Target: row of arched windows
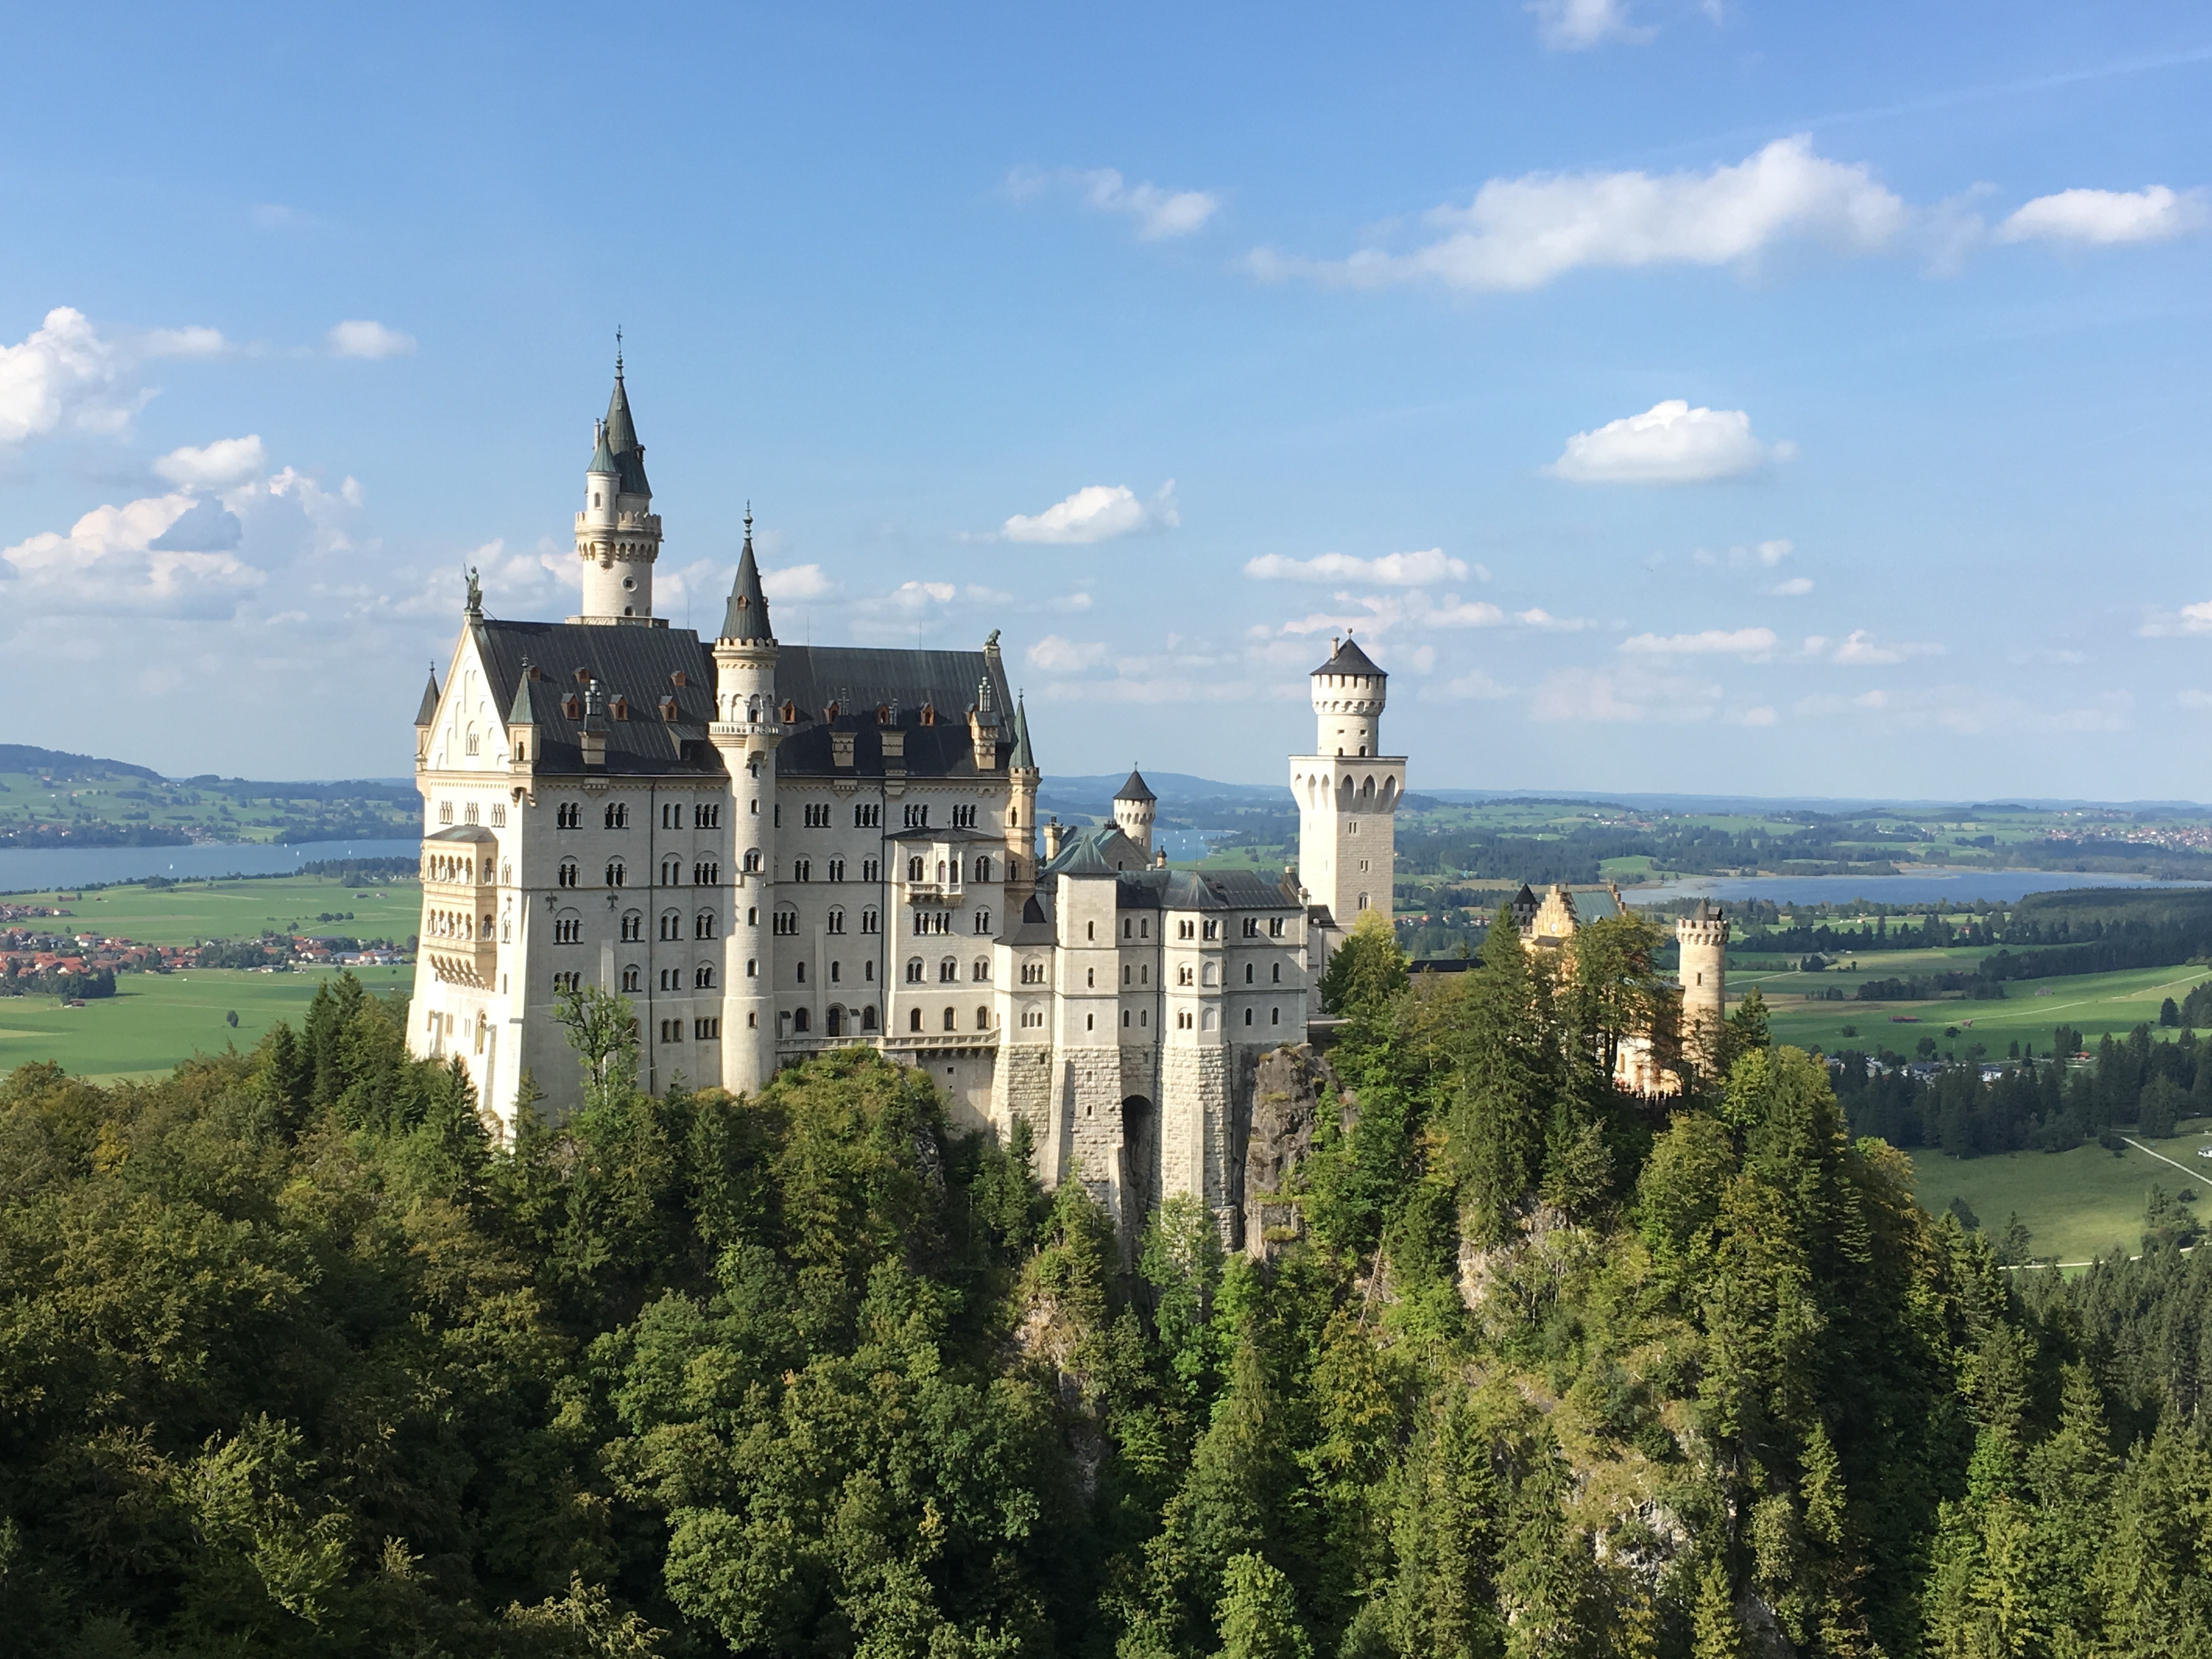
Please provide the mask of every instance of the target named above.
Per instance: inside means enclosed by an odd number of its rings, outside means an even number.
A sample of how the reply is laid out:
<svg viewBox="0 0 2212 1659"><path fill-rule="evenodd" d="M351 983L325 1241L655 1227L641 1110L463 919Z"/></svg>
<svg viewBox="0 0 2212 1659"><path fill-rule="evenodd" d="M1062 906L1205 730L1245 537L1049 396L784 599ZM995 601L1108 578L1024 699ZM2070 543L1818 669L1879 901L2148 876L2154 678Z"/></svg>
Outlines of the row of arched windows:
<svg viewBox="0 0 2212 1659"><path fill-rule="evenodd" d="M961 979L960 965L957 958L948 956L940 959L937 965L936 977L939 982L957 982ZM920 984L927 981L927 965L921 957L908 958L905 965L905 980L908 984ZM985 983L991 980L991 969L988 958L978 957L973 960L969 976L974 982Z"/></svg>

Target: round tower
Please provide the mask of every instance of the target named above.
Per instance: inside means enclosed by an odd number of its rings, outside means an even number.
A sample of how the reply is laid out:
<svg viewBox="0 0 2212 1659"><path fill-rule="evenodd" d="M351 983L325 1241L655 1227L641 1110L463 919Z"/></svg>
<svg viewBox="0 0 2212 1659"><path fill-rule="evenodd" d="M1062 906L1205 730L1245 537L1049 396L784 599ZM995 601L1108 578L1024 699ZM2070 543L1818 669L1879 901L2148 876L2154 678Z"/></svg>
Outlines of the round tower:
<svg viewBox="0 0 2212 1659"><path fill-rule="evenodd" d="M775 751L785 733L775 684L779 647L774 638L751 542L751 514L747 508L744 548L720 634L714 645L716 714L708 736L723 758L731 784L732 909L725 957L722 1078L724 1086L735 1091L755 1091L771 1079L775 1067L773 913L776 862Z"/></svg>
<svg viewBox="0 0 2212 1659"><path fill-rule="evenodd" d="M1141 848L1148 863L1152 857L1153 826L1157 814L1157 798L1142 778L1140 772L1134 768L1113 801L1114 820L1123 835Z"/></svg>
<svg viewBox="0 0 2212 1659"><path fill-rule="evenodd" d="M583 568L580 614L571 622L654 625L652 593L653 574L662 538L660 518L651 511L651 492L626 393L620 352L606 419L596 425L594 453L585 479L585 505L575 519L575 548Z"/></svg>
<svg viewBox="0 0 2212 1659"><path fill-rule="evenodd" d="M1012 743L1008 765L1010 788L1005 825L1007 856L1007 887L1012 916L1019 915L1018 906L1012 906L1011 901L1029 896L1035 890L1037 833L1036 806L1042 775L1033 751L1024 702L1018 696L1012 721Z"/></svg>
<svg viewBox="0 0 2212 1659"><path fill-rule="evenodd" d="M1311 902L1327 909L1323 952L1370 908L1393 915L1395 891L1395 815L1405 786L1406 757L1381 753L1380 720L1387 698L1387 674L1347 635L1334 641L1331 657L1310 675L1310 696L1318 728L1314 754L1291 757L1291 786L1301 813L1297 878Z"/></svg>
<svg viewBox="0 0 2212 1659"><path fill-rule="evenodd" d="M1709 1075L1717 1071L1725 1012L1725 966L1729 926L1719 907L1701 901L1696 914L1679 919L1676 930L1680 953L1679 980L1682 998L1681 1034L1686 1054Z"/></svg>
<svg viewBox="0 0 2212 1659"><path fill-rule="evenodd" d="M1387 674L1374 665L1347 637L1336 644L1330 660L1310 676L1311 702L1317 718L1316 752L1322 756L1358 757L1380 755L1379 723L1387 699Z"/></svg>

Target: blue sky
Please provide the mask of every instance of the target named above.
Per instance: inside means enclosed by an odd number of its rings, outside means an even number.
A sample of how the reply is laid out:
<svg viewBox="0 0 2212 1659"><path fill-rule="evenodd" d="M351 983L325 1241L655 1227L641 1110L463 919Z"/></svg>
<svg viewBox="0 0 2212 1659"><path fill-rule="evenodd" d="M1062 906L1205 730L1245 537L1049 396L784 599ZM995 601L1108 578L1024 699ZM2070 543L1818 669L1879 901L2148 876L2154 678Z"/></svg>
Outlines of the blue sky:
<svg viewBox="0 0 2212 1659"><path fill-rule="evenodd" d="M1264 783L1311 737L1303 677L1347 625L1393 672L1387 741L1413 756L1413 786L1960 797L2212 798L2212 488L2203 390L2212 377L2212 18L2201 5L1771 4L1757 0L1477 0L1390 9L1165 6L209 9L76 7L18 20L0 202L0 605L16 672L11 737L190 772L305 777L403 773L424 664L448 652L470 562L499 615L558 617L574 605L569 533L618 323L665 535L659 607L678 625L718 615L750 499L784 639L963 644L1000 628L1050 771L1149 766Z"/></svg>

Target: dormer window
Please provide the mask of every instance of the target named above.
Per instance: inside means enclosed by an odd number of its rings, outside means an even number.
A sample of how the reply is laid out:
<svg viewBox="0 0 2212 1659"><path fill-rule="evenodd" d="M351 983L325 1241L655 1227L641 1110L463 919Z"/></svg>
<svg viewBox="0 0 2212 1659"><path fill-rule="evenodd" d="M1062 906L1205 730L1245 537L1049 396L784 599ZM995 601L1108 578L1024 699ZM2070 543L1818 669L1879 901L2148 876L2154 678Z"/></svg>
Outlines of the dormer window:
<svg viewBox="0 0 2212 1659"><path fill-rule="evenodd" d="M672 696L662 698L659 707L659 716L665 721L673 722L678 719L678 707L677 700Z"/></svg>
<svg viewBox="0 0 2212 1659"><path fill-rule="evenodd" d="M563 696L562 703L562 711L565 718L574 720L580 720L582 716L581 700L573 694Z"/></svg>

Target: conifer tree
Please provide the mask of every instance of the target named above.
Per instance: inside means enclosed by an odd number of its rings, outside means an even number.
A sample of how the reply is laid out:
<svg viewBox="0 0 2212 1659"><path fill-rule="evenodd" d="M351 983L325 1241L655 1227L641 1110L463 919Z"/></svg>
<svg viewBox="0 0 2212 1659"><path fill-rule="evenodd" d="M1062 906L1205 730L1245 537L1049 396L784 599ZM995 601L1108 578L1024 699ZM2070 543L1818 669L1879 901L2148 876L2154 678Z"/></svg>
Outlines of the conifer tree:
<svg viewBox="0 0 2212 1659"><path fill-rule="evenodd" d="M1296 1600L1289 1580L1260 1554L1249 1553L1232 1557L1224 1571L1224 1589L1217 1615L1217 1626L1222 1639L1220 1659L1312 1659L1313 1646L1297 1617Z"/></svg>

